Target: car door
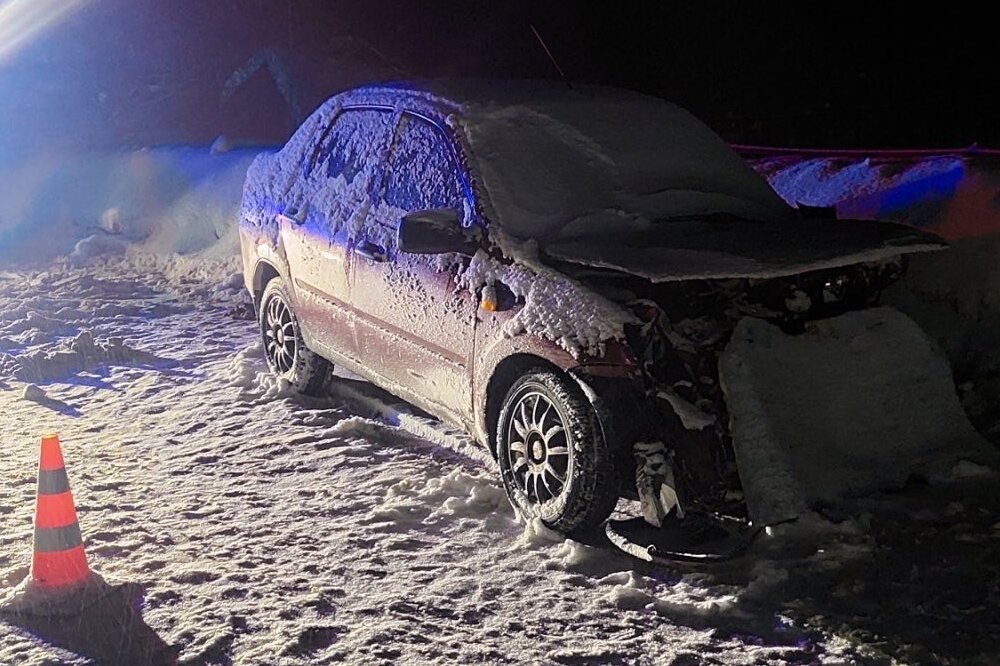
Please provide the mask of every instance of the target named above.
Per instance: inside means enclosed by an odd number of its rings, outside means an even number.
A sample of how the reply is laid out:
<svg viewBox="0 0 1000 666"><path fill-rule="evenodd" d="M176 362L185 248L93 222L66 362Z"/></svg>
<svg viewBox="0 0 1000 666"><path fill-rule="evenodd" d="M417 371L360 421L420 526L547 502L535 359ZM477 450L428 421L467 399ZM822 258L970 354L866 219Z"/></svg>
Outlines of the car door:
<svg viewBox="0 0 1000 666"><path fill-rule="evenodd" d="M390 109L346 108L339 113L318 138L303 165L303 185L293 189L280 217L281 233L296 298L296 312L308 344L314 348L352 359L358 358L354 327L355 312L351 302L351 240L360 220L367 219L371 206L371 195L378 180L390 137L393 117Z"/></svg>
<svg viewBox="0 0 1000 666"><path fill-rule="evenodd" d="M473 208L450 141L441 128L414 114L402 113L389 151L389 159L368 224L358 238L354 263L353 299L358 311L357 340L367 365L404 397L443 418L458 423L469 420L472 408L471 371L477 304L472 294L456 287L456 273L467 260L457 255L415 255L397 251L396 240L399 219L410 211L451 207L466 221Z"/></svg>

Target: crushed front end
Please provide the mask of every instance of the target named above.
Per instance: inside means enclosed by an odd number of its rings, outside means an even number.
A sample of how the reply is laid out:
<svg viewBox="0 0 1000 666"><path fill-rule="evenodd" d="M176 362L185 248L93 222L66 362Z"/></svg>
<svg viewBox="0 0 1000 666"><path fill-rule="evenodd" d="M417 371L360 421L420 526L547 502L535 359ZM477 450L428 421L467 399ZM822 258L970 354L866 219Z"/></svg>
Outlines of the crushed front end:
<svg viewBox="0 0 1000 666"><path fill-rule="evenodd" d="M738 323L747 316L762 319L793 335L802 331L808 322L874 306L883 290L903 273L903 258L891 260L811 272L784 278L708 280L654 283L616 271L567 267L563 269L595 290L632 310L639 322L626 328L627 353L633 369L628 378L601 377L598 369L587 370L586 382L595 388L602 420L619 446L624 496L639 500L645 522L660 526L667 516L700 525L706 517L738 523L750 523L732 438L727 400L720 378L719 361Z"/></svg>

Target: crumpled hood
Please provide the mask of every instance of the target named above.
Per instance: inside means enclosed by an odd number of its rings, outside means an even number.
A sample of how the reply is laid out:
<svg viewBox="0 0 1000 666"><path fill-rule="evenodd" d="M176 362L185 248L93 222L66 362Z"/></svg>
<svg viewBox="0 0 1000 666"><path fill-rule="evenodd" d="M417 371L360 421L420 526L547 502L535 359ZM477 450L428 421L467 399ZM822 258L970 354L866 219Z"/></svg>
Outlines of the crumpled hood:
<svg viewBox="0 0 1000 666"><path fill-rule="evenodd" d="M901 224L861 220L813 219L794 219L778 221L755 221L721 216L690 220L671 220L625 229L617 227L603 234L590 232L576 237L558 237L542 244L543 251L552 258L585 266L615 269L657 282L698 279L751 278L771 278L886 259L903 254L944 249L948 244L938 236Z"/></svg>

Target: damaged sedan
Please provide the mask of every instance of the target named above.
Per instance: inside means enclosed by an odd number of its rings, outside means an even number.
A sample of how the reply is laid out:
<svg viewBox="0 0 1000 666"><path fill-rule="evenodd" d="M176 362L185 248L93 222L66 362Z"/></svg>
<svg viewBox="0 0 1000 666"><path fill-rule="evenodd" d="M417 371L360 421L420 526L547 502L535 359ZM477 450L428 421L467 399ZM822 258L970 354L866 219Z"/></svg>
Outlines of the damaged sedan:
<svg viewBox="0 0 1000 666"><path fill-rule="evenodd" d="M322 392L336 364L472 434L496 456L507 493L517 512L567 534L580 533L604 523L622 496L640 500L647 522L700 513L741 516L765 523L783 520L794 507L764 497L776 482L752 466L756 454L771 473L782 466L780 445L743 449L734 441L733 386L721 367L734 338L746 321L763 322L780 336L804 336L812 323L871 308L902 271L904 254L944 248L940 238L903 225L835 218L830 211L790 206L710 129L684 110L659 99L615 89L526 82L432 82L361 87L335 96L313 113L281 151L256 158L245 185L240 227L245 282L256 306L263 348L270 368L302 392ZM749 440L761 437L752 415L741 422ZM863 329L885 329L889 315Z"/></svg>

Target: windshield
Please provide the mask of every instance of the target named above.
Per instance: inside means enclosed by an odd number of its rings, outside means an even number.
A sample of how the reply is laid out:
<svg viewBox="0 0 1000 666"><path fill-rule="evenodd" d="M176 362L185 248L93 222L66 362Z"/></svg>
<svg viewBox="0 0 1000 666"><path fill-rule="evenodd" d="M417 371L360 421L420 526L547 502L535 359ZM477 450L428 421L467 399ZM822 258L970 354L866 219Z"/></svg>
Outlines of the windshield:
<svg viewBox="0 0 1000 666"><path fill-rule="evenodd" d="M656 98L587 90L512 106L486 108L467 114L465 132L473 161L502 228L514 236L542 241L603 234L631 227L648 229L650 223L666 219L719 213L758 220L787 219L791 210L760 177L713 132L686 111Z"/></svg>

